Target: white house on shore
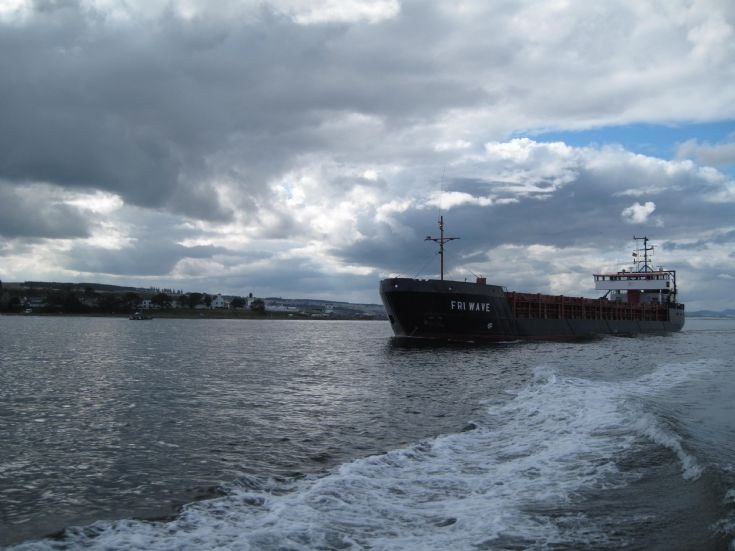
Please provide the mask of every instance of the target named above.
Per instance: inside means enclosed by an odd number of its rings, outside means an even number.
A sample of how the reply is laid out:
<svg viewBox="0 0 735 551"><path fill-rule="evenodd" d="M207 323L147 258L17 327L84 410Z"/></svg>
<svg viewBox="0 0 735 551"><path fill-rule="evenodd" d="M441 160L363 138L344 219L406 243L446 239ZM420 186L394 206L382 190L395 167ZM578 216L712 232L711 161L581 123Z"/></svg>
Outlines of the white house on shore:
<svg viewBox="0 0 735 551"><path fill-rule="evenodd" d="M219 294L213 297L210 305L210 309L229 309L230 305L229 301L226 301L221 294Z"/></svg>
<svg viewBox="0 0 735 551"><path fill-rule="evenodd" d="M226 299L221 293L211 297L211 299L208 306L204 300L192 306L195 310L210 309L228 309L232 308L231 301ZM167 308L190 308L187 296L183 297L170 299ZM152 298L147 298L141 300L137 307L139 310L159 309L160 305L153 302ZM255 299L251 292L247 297L243 297L245 309L249 309Z"/></svg>

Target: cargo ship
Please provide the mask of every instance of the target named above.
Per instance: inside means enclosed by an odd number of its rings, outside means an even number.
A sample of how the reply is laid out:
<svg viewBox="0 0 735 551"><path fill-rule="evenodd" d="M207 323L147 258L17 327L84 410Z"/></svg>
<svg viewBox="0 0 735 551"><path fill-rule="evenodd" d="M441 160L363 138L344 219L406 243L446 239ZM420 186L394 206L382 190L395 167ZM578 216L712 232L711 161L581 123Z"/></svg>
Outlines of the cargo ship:
<svg viewBox="0 0 735 551"><path fill-rule="evenodd" d="M678 331L683 327L685 318L684 305L677 301L676 271L653 267L651 260L653 249L647 237L634 237L636 247L632 269L610 273L593 274L596 290L606 291L605 295L595 299L569 296L525 293L508 291L501 285L488 284L486 278L478 276L474 282L444 280L444 245L457 237L445 237L443 217L439 217L439 237L426 237L439 245L440 279L390 278L380 281L380 294L390 323L396 337L472 342L497 342L517 340L577 340L606 334L633 336L644 333L665 333Z"/></svg>

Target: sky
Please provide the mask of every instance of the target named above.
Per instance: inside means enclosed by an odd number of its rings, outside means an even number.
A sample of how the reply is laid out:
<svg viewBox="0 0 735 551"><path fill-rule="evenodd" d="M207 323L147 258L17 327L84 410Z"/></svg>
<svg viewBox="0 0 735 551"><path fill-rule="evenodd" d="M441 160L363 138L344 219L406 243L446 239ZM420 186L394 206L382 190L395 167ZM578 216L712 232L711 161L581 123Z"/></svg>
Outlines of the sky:
<svg viewBox="0 0 735 551"><path fill-rule="evenodd" d="M160 287L228 294L379 302L378 281L387 276L436 277L440 269L435 244L424 239L438 234L437 219L443 215L448 235L461 238L446 245L447 277L461 280L479 275L510 290L595 297L592 274L627 267L636 236L647 235L655 246L654 263L677 270L680 298L690 310L735 308L735 3L728 0L543 0L473 0L449 2L382 0L163 1L159 0L0 0L0 281L65 281Z"/></svg>

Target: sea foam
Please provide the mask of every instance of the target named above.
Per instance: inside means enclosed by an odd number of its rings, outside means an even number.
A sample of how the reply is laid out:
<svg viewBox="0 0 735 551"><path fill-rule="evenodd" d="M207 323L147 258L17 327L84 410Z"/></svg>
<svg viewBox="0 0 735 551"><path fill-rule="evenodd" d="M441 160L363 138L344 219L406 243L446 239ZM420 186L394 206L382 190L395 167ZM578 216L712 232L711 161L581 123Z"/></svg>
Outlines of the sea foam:
<svg viewBox="0 0 735 551"><path fill-rule="evenodd" d="M536 368L533 381L502 403L487 403L485 415L473 421L474 429L416 443L408 447L346 463L324 476L286 481L246 477L228 486L228 496L187 505L177 519L167 522L120 521L99 522L85 528L69 529L63 540L47 540L19 545L16 549L59 549L68 547L158 549L196 548L221 549L341 549L346 548L395 549L456 549L480 547L542 547L555 544L578 546L611 545L605 530L581 512L565 507L587 491L621 487L637 475L619 470L615 460L644 438L670 449L681 462L685 478L697 477L702 470L675 434L663 426L654 415L639 411L635 395L681 381L692 374L693 366L662 366L655 372L635 381L613 383L566 377L547 367Z"/></svg>

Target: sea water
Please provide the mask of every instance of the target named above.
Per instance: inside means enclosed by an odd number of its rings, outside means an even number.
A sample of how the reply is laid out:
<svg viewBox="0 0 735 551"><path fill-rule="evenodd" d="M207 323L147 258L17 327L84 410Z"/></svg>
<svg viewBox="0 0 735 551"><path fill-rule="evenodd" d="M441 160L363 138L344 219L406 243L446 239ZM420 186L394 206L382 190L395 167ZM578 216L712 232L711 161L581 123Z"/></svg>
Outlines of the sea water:
<svg viewBox="0 0 735 551"><path fill-rule="evenodd" d="M194 320L133 321L111 318L0 316L0 545L20 549L569 549L735 549L735 321L690 319L681 333L567 343L511 343L489 346L418 346L393 340L386 322Z"/></svg>

